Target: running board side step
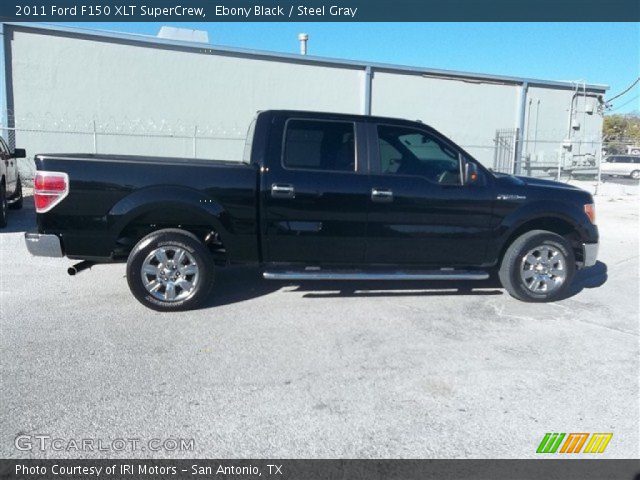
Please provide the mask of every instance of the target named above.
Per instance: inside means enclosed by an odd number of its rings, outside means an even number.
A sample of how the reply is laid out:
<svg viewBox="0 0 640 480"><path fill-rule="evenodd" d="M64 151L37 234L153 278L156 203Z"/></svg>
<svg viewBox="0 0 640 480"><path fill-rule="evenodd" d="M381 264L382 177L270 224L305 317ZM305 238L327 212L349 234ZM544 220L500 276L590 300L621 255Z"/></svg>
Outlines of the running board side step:
<svg viewBox="0 0 640 480"><path fill-rule="evenodd" d="M485 280L489 278L489 273L482 271L449 270L411 271L385 271L375 272L353 271L292 270L283 270L281 271L263 271L263 278L271 280L330 280L377 281L398 280L402 281L409 280Z"/></svg>

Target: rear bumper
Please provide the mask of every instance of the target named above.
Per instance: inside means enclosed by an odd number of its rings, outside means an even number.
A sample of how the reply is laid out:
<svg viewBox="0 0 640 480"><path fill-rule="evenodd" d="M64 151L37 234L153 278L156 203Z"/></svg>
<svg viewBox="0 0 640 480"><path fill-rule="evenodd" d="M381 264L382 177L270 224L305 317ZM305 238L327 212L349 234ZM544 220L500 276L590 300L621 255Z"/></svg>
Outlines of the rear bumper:
<svg viewBox="0 0 640 480"><path fill-rule="evenodd" d="M599 243L582 243L583 253L583 261L581 267L590 267L596 264L599 247Z"/></svg>
<svg viewBox="0 0 640 480"><path fill-rule="evenodd" d="M33 233L27 232L25 235L25 243L28 250L32 255L48 257L63 257L63 254L60 240L56 235Z"/></svg>

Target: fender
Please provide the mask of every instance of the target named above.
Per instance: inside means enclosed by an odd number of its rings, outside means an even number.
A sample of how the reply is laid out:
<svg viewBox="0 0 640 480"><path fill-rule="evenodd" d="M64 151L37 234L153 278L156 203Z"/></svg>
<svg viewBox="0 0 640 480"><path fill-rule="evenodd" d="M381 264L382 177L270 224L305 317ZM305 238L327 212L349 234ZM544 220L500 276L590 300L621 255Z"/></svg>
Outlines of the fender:
<svg viewBox="0 0 640 480"><path fill-rule="evenodd" d="M489 253L489 258L499 259L500 254L504 249L508 240L518 229L529 222L542 221L546 219L561 221L570 226L577 234L581 241L589 243L598 242L598 235L597 228L589 220L580 205L564 201L550 200L535 200L517 207L505 216L495 230L495 240L493 244L494 251Z"/></svg>
<svg viewBox="0 0 640 480"><path fill-rule="evenodd" d="M197 190L180 186L154 186L135 191L120 200L112 207L107 215L109 230L117 238L126 227L137 218L148 213L157 214L161 219L163 211L180 210L180 224L186 224L202 226L216 230L228 250L233 248L232 238L233 234L229 215L221 204Z"/></svg>

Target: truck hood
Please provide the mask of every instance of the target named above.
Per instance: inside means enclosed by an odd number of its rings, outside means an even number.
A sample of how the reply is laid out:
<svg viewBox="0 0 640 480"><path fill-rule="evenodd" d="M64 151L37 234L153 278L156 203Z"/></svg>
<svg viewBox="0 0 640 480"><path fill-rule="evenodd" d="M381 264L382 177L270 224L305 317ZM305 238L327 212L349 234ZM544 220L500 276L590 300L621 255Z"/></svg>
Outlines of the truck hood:
<svg viewBox="0 0 640 480"><path fill-rule="evenodd" d="M500 173L494 173L499 185L509 186L508 185L514 186L527 187L548 188L573 191L583 191L580 188L564 183L548 180L530 177L518 176Z"/></svg>
<svg viewBox="0 0 640 480"><path fill-rule="evenodd" d="M509 191L515 195L522 195L531 199L547 199L552 198L570 201L582 204L593 202L591 194L585 190L575 186L549 180L535 178L501 174L497 174L496 177L498 188L502 187L508 195Z"/></svg>
<svg viewBox="0 0 640 480"><path fill-rule="evenodd" d="M530 186L551 188L567 190L576 190L580 191L581 189L575 186L564 183L548 180L529 177L515 177L523 181L525 185Z"/></svg>

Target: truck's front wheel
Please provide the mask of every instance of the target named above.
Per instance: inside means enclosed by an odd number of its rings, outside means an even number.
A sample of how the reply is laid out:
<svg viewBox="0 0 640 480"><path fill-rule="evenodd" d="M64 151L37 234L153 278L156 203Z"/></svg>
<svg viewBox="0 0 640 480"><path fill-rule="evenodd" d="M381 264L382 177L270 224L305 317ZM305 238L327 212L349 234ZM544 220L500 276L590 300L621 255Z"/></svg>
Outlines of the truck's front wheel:
<svg viewBox="0 0 640 480"><path fill-rule="evenodd" d="M534 230L524 234L513 241L506 251L499 270L499 277L502 284L511 296L523 301L534 302L548 302L562 298L570 287L575 271L575 258L570 244L564 237L548 231L540 230Z"/></svg>
<svg viewBox="0 0 640 480"><path fill-rule="evenodd" d="M152 233L141 239L131 252L127 264L127 278L131 293L144 305L155 310L162 311L188 310L199 307L207 297L213 283L213 261L207 249L197 237L189 232L178 229L163 229Z"/></svg>

